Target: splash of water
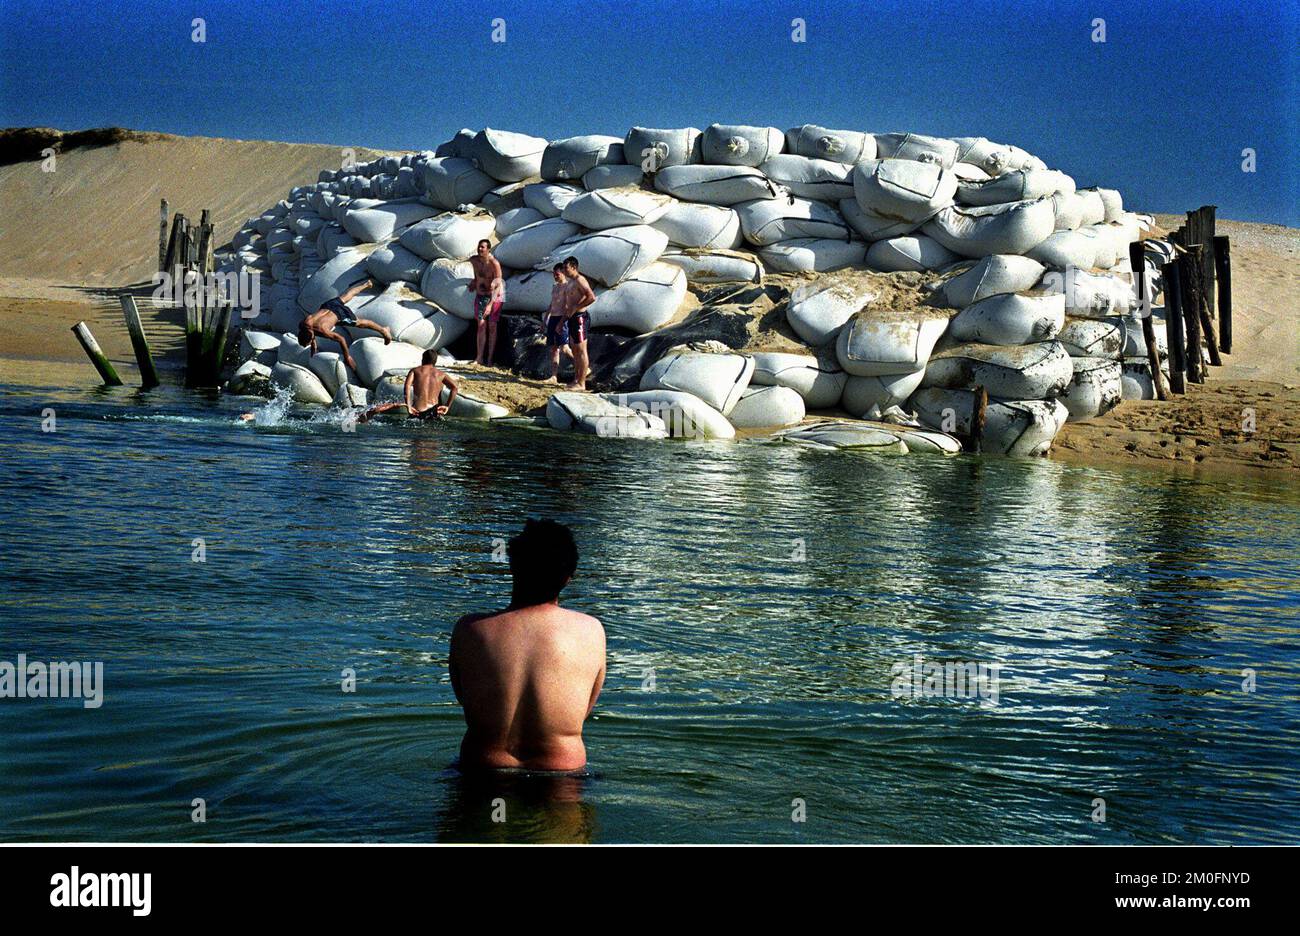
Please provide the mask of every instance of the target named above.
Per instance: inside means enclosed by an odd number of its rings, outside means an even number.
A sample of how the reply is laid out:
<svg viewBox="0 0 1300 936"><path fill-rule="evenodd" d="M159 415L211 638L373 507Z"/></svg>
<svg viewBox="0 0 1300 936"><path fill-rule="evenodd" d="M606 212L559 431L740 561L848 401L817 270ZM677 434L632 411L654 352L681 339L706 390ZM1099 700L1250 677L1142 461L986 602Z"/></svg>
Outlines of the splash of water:
<svg viewBox="0 0 1300 936"><path fill-rule="evenodd" d="M285 386L275 387L275 395L263 406L252 410L253 424L260 427L272 427L284 424L293 401L293 393L292 388Z"/></svg>

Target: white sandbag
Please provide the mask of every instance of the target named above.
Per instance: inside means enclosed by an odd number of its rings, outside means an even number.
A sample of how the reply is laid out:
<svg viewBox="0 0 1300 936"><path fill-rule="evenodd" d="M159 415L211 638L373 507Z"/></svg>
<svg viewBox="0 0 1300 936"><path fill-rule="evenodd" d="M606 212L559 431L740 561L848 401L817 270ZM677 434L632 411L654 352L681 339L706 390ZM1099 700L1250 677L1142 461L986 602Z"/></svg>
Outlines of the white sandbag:
<svg viewBox="0 0 1300 936"><path fill-rule="evenodd" d="M510 411L507 407L485 400L466 390L461 390L450 405L448 413L449 417L484 420L495 419L510 415ZM439 403L445 406L450 395L449 388L445 384L440 392Z"/></svg>
<svg viewBox="0 0 1300 936"><path fill-rule="evenodd" d="M471 158L476 166L491 177L502 182L517 182L539 174L543 154L548 142L544 139L520 133L485 128L476 134L470 148Z"/></svg>
<svg viewBox="0 0 1300 936"><path fill-rule="evenodd" d="M870 376L848 376L841 396L840 407L853 416L878 418L886 410L893 406L900 406L917 390L924 376L924 369L909 374Z"/></svg>
<svg viewBox="0 0 1300 936"><path fill-rule="evenodd" d="M632 127L624 141L624 155L627 162L639 166L646 172L656 172L666 168L700 162L700 132L697 128L660 129Z"/></svg>
<svg viewBox="0 0 1300 936"><path fill-rule="evenodd" d="M642 334L652 331L664 325L674 317L684 301L687 290L687 274L679 267L660 262L655 262L631 276L625 278L614 287L599 291L595 302L588 308L591 328L619 328Z"/></svg>
<svg viewBox="0 0 1300 936"><path fill-rule="evenodd" d="M304 366L282 362L277 362L271 370L270 377L271 384L276 387L289 387L296 402L326 404L332 403L333 395L329 393L316 375Z"/></svg>
<svg viewBox="0 0 1300 936"><path fill-rule="evenodd" d="M682 438L730 439L735 437L735 429L724 415L693 394L675 390L656 389L608 395L608 399L620 405L643 410L661 418L673 438Z"/></svg>
<svg viewBox="0 0 1300 936"><path fill-rule="evenodd" d="M927 364L923 386L954 389L983 386L991 397L1013 400L1032 400L1045 399L1062 393L1072 379L1073 371L1067 351L1059 341L1048 341L1017 347L971 344L960 345L935 354Z"/></svg>
<svg viewBox="0 0 1300 936"><path fill-rule="evenodd" d="M876 141L872 135L857 131L828 129L817 125L806 124L786 131L785 149L788 153L820 160L829 160L851 166L861 161L877 158Z"/></svg>
<svg viewBox="0 0 1300 936"><path fill-rule="evenodd" d="M768 178L787 189L793 196L823 201L836 202L854 195L853 183L851 177L852 166L844 163L787 153L772 156L758 167Z"/></svg>
<svg viewBox="0 0 1300 936"><path fill-rule="evenodd" d="M331 403L338 395L340 388L347 385L349 381L349 373L340 353L332 352L320 352L307 358L307 366L318 378L331 397Z"/></svg>
<svg viewBox="0 0 1300 936"><path fill-rule="evenodd" d="M929 309L904 310L868 307L851 318L840 331L836 343L837 360L850 376L867 376L909 374L924 369L936 342L948 326L948 318Z"/></svg>
<svg viewBox="0 0 1300 936"><path fill-rule="evenodd" d="M1043 276L1043 288L1064 294L1066 312L1071 315L1098 318L1125 314L1137 307L1137 298L1131 280L1114 274L1097 274L1073 266L1061 271L1052 271Z"/></svg>
<svg viewBox="0 0 1300 936"><path fill-rule="evenodd" d="M1114 222L1119 220L1124 213L1122 196L1117 190L1105 188L1094 187L1081 190L1085 195L1095 195L1102 205L1101 218L1096 218L1095 202L1090 214L1088 223Z"/></svg>
<svg viewBox="0 0 1300 936"><path fill-rule="evenodd" d="M1050 235L1037 245L1025 252L1027 256L1047 266L1063 270L1070 269L1089 269L1094 266L1097 256L1097 244L1095 238L1084 234L1079 230L1061 230Z"/></svg>
<svg viewBox="0 0 1300 936"><path fill-rule="evenodd" d="M545 219L547 216L532 208L521 206L503 212L495 217L495 233L498 239L503 239L528 225Z"/></svg>
<svg viewBox="0 0 1300 936"><path fill-rule="evenodd" d="M1122 318L1083 318L1070 316L1066 318L1062 328L1056 337L1072 357L1098 357L1119 361L1124 355L1127 327Z"/></svg>
<svg viewBox="0 0 1300 936"><path fill-rule="evenodd" d="M398 243L394 242L381 246L369 254L366 260L366 270L369 276L376 281L386 284L397 282L419 283L425 266L428 261L418 256Z"/></svg>
<svg viewBox="0 0 1300 936"><path fill-rule="evenodd" d="M871 242L909 234L917 230L923 222L903 221L877 214L873 211L864 211L855 198L846 198L837 203L841 214L853 230L866 240Z"/></svg>
<svg viewBox="0 0 1300 936"><path fill-rule="evenodd" d="M635 408L618 404L605 397L586 393L561 391L551 396L546 407L546 417L551 427L559 430L588 432L600 437L645 438L667 438L668 428L660 417L649 412L645 407Z"/></svg>
<svg viewBox="0 0 1300 936"><path fill-rule="evenodd" d="M1057 336L1065 322L1065 301L1061 294L1041 290L1032 292L998 294L978 301L966 307L951 320L949 330L951 337L957 342L975 342L993 345L1021 345L1050 339Z"/></svg>
<svg viewBox="0 0 1300 936"><path fill-rule="evenodd" d="M1122 398L1122 365L1120 361L1088 357L1073 357L1072 364L1074 373L1070 384L1060 398L1069 413L1068 421L1078 421L1094 418L1107 412L1119 403Z"/></svg>
<svg viewBox="0 0 1300 936"><path fill-rule="evenodd" d="M396 340L386 344L381 336L361 338L353 342L350 349L356 365L356 373L364 386L373 388L381 378L390 373L399 373L403 375L412 368L420 364L425 349Z"/></svg>
<svg viewBox="0 0 1300 936"><path fill-rule="evenodd" d="M1055 218L1054 231L1067 231L1076 229L1081 225L1084 208L1084 196L1076 192L1058 192L1051 196Z"/></svg>
<svg viewBox="0 0 1300 936"><path fill-rule="evenodd" d="M625 164L623 141L617 137L601 135L584 135L549 142L544 149L539 170L542 179L552 181L581 179L586 172L601 164Z"/></svg>
<svg viewBox="0 0 1300 936"><path fill-rule="evenodd" d="M419 294L406 288L391 288L361 308L363 317L389 329L394 340L426 350L438 350L460 337L468 327L467 320L450 314L437 306L421 298ZM349 333L354 336L374 335L372 331L349 328Z"/></svg>
<svg viewBox="0 0 1300 936"><path fill-rule="evenodd" d="M957 188L957 177L937 163L898 159L877 159L856 164L852 174L855 200L864 212L910 222L920 223L952 205Z"/></svg>
<svg viewBox="0 0 1300 936"><path fill-rule="evenodd" d="M771 157L782 152L785 144L785 134L777 128L736 125L713 124L704 131L701 143L702 162L709 164L756 167Z"/></svg>
<svg viewBox="0 0 1300 936"><path fill-rule="evenodd" d="M544 313L550 306L553 288L555 284L553 274L549 271L531 269L505 278L505 299L503 303L503 310L513 313ZM598 298L604 290L600 287L592 287Z"/></svg>
<svg viewBox="0 0 1300 936"><path fill-rule="evenodd" d="M1036 261L1022 256L997 254L980 259L967 269L945 281L938 292L949 307L962 308L993 295L1025 291L1031 289L1042 279L1045 272L1044 266Z"/></svg>
<svg viewBox="0 0 1300 936"><path fill-rule="evenodd" d="M908 454L908 446L894 430L875 424L869 425L858 421L842 420L828 420L782 431L773 436L781 441L818 449L843 449L881 454Z"/></svg>
<svg viewBox="0 0 1300 936"><path fill-rule="evenodd" d="M979 447L981 453L1020 456L1037 456L1046 454L1069 413L1057 400L1039 401L988 401ZM977 402L975 392L959 389L923 388L913 395L910 404L922 423L943 431L964 436L971 436Z"/></svg>
<svg viewBox="0 0 1300 936"><path fill-rule="evenodd" d="M660 257L658 262L672 265L682 270L686 275L688 282L706 284L733 282L761 282L765 270L758 257L746 251L695 249L667 250Z"/></svg>
<svg viewBox="0 0 1300 936"><path fill-rule="evenodd" d="M644 180L644 173L639 165L626 165L609 164L593 167L581 177L583 186L587 191L631 186L640 187Z"/></svg>
<svg viewBox="0 0 1300 936"><path fill-rule="evenodd" d="M745 240L757 246L765 246L781 241L804 238L849 240L852 231L835 208L822 202L801 198L788 197L775 199L760 199L740 204L736 208Z"/></svg>
<svg viewBox="0 0 1300 936"><path fill-rule="evenodd" d="M1078 194L1082 197L1080 226L1087 226L1102 223L1106 220L1105 202L1098 189L1079 189Z"/></svg>
<svg viewBox="0 0 1300 936"><path fill-rule="evenodd" d="M276 355L281 342L279 334L269 332L243 328L240 333L239 348L239 360L243 362L254 360L267 365L273 364L276 359Z"/></svg>
<svg viewBox="0 0 1300 936"><path fill-rule="evenodd" d="M983 137L960 137L952 139L958 146L958 158L959 162L978 167L992 177L1025 167L1023 157L1028 155L1023 150L1017 151L1016 148L995 143Z"/></svg>
<svg viewBox="0 0 1300 936"><path fill-rule="evenodd" d="M422 277L419 290L421 294L445 311L461 319L474 320L474 294L471 288L473 281L472 265L466 261L437 260L429 263Z"/></svg>
<svg viewBox="0 0 1300 936"><path fill-rule="evenodd" d="M259 391L270 381L272 371L273 361L269 364L254 359L250 359L243 362L235 371L227 383L226 392L238 395L258 395Z"/></svg>
<svg viewBox="0 0 1300 936"><path fill-rule="evenodd" d="M1145 357L1125 359L1122 364L1121 387L1121 395L1123 400L1147 400L1156 399L1157 395L1152 380L1149 364Z"/></svg>
<svg viewBox="0 0 1300 936"><path fill-rule="evenodd" d="M733 209L714 205L684 202L673 200L665 212L649 223L667 236L670 244L688 248L707 248L730 249L739 246L743 240L738 213Z"/></svg>
<svg viewBox="0 0 1300 936"><path fill-rule="evenodd" d="M699 165L670 166L655 175L655 188L682 200L724 206L731 206L761 198L778 198L781 194L780 189L756 168L737 166Z"/></svg>
<svg viewBox="0 0 1300 936"><path fill-rule="evenodd" d="M866 245L859 242L850 242L840 239L812 238L794 238L759 248L759 254L765 266L773 271L794 273L809 272L828 272L849 267L861 267L865 260Z"/></svg>
<svg viewBox="0 0 1300 936"><path fill-rule="evenodd" d="M959 203L974 206L984 206L1030 200L1051 196L1057 193L1072 193L1076 190L1074 180L1065 174L1056 170L1020 169L983 181L964 181L959 183L956 198Z"/></svg>
<svg viewBox="0 0 1300 936"><path fill-rule="evenodd" d="M591 230L601 230L631 225L650 224L663 216L674 203L674 199L667 195L638 188L629 187L596 190L579 195L565 206L561 215L561 219Z"/></svg>
<svg viewBox="0 0 1300 936"><path fill-rule="evenodd" d="M367 277L366 265L367 253L356 250L347 250L325 263L302 286L297 301L300 308L309 314L317 311L327 300L340 297L351 285Z"/></svg>
<svg viewBox="0 0 1300 936"><path fill-rule="evenodd" d="M423 200L442 209L455 209L461 205L480 203L484 196L496 186L496 180L479 169L469 159L456 157L440 157L428 161L423 165L422 178L424 190Z"/></svg>
<svg viewBox="0 0 1300 936"><path fill-rule="evenodd" d="M528 184L523 191L524 204L548 218L558 218L569 203L584 193L584 190L574 185L550 182Z"/></svg>
<svg viewBox="0 0 1300 936"><path fill-rule="evenodd" d="M959 147L956 141L913 133L886 133L874 135L878 158L883 159L892 158L933 163L950 170L957 161Z"/></svg>
<svg viewBox="0 0 1300 936"><path fill-rule="evenodd" d="M489 208L495 203L511 197L517 193L521 193L526 186L527 182L503 183L495 187L482 197L481 204L484 208Z"/></svg>
<svg viewBox="0 0 1300 936"><path fill-rule="evenodd" d="M686 352L665 356L654 363L643 373L640 382L640 390L675 390L693 394L724 415L728 415L749 384L754 368L753 357L737 354L721 354Z"/></svg>
<svg viewBox="0 0 1300 936"><path fill-rule="evenodd" d="M472 154L472 146L475 136L475 131L467 128L461 128L450 140L438 145L433 155L435 158L456 157L468 159Z"/></svg>
<svg viewBox="0 0 1300 936"><path fill-rule="evenodd" d="M1032 249L1052 234L1055 224L1054 206L1050 198L1041 200L980 207L950 206L937 213L921 230L957 254L976 258L996 254L1032 254Z"/></svg>
<svg viewBox="0 0 1300 936"><path fill-rule="evenodd" d="M389 238L419 221L438 213L436 209L419 201L384 201L371 208L362 208L358 211L349 211L343 213L343 229L362 243L373 243Z"/></svg>
<svg viewBox="0 0 1300 936"><path fill-rule="evenodd" d="M419 222L407 229L400 237L401 246L427 261L443 258L457 260L463 260L475 255L480 240L491 239L497 228L498 220L488 213L461 214L448 212Z"/></svg>
<svg viewBox="0 0 1300 936"><path fill-rule="evenodd" d="M538 264L538 268L549 269L555 264L572 257L577 259L582 275L611 287L639 272L657 260L667 246L667 235L647 225L631 225L574 236L562 243Z"/></svg>
<svg viewBox="0 0 1300 936"><path fill-rule="evenodd" d="M837 280L832 279L800 284L791 292L786 311L786 318L792 329L804 342L814 347L826 346L833 342L844 324L868 306L878 296L864 279Z"/></svg>
<svg viewBox="0 0 1300 936"><path fill-rule="evenodd" d="M938 269L962 259L927 235L912 234L878 241L871 244L866 253L865 262L869 269L885 272L908 271L919 272Z"/></svg>
<svg viewBox="0 0 1300 936"><path fill-rule="evenodd" d="M777 386L791 389L800 395L808 409L825 409L835 406L841 399L848 377L832 360L822 360L812 355L778 352L758 352L753 354L754 368L750 386Z"/></svg>
<svg viewBox="0 0 1300 936"><path fill-rule="evenodd" d="M536 267L563 243L580 232L579 226L557 217L546 219L524 227L501 240L493 251L494 255L503 266L519 269Z"/></svg>
<svg viewBox="0 0 1300 936"><path fill-rule="evenodd" d="M792 389L780 386L749 387L737 402L728 417L734 428L741 429L754 429L797 425L805 417L805 403L802 397Z"/></svg>

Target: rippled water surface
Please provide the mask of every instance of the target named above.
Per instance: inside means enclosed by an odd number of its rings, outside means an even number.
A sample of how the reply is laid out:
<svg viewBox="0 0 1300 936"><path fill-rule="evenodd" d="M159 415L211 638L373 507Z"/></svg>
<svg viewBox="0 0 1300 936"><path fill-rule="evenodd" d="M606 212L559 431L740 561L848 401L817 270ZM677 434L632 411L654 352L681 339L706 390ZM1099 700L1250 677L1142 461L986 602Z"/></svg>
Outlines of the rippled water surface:
<svg viewBox="0 0 1300 936"><path fill-rule="evenodd" d="M1300 841L1300 692L1297 631L1300 498L1288 480L1088 469L1041 461L852 456L757 443L648 443L468 424L363 426L353 433L301 414L240 425L238 402L165 391L75 391L0 386L0 574L0 660L102 660L105 703L90 711L75 700L0 699L0 840L738 841L1236 843ZM469 786L450 768L463 726L445 669L450 623L463 613L505 603L509 578L492 547L532 514L571 522L584 556L565 603L601 617L608 632L609 678L587 734L592 774L584 779ZM894 697L891 667L925 661L1000 664L997 698ZM206 801L207 822L192 822L194 799ZM356 692L340 691L345 669L356 671ZM42 432L43 408L54 410L57 431ZM207 562L192 562L195 537L204 539Z"/></svg>

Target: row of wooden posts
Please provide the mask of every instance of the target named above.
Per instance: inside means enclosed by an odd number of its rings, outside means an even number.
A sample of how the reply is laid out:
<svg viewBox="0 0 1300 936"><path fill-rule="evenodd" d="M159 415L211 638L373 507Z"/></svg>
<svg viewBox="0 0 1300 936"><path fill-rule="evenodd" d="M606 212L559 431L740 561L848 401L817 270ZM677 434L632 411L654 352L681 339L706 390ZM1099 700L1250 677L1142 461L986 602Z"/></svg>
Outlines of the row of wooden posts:
<svg viewBox="0 0 1300 936"><path fill-rule="evenodd" d="M1211 366L1221 366L1223 354L1232 353L1232 303L1229 237L1215 234L1215 206L1204 206L1187 213L1185 223L1168 236L1176 251L1175 259L1161 266L1168 350L1169 382L1165 383L1154 338L1154 326L1150 311L1142 242L1130 243L1130 259L1137 293L1140 299L1144 334L1155 393L1159 400L1168 400L1172 394L1185 394L1187 383L1204 383L1206 376L1205 358Z"/></svg>
<svg viewBox="0 0 1300 936"><path fill-rule="evenodd" d="M214 270L214 239L209 210L203 209L198 225L193 224L180 212L176 213L169 228L167 199L162 199L160 209L158 271L169 276L173 284L179 284L185 316L186 365L185 384L191 387L217 387L233 310L233 301L210 295L207 286L207 275ZM142 389L150 389L160 384L134 296L124 293L120 297L124 318L140 373ZM71 328L106 385L122 385L121 379L83 320ZM198 281L199 289L185 290L185 285Z"/></svg>

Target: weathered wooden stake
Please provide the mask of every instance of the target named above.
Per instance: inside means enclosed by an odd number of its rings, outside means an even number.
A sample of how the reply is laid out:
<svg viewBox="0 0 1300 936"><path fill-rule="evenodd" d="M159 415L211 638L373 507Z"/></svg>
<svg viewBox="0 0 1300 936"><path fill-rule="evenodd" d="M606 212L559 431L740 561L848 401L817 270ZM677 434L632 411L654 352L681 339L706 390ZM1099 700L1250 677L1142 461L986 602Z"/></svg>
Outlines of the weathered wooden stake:
<svg viewBox="0 0 1300 936"><path fill-rule="evenodd" d="M114 386L121 386L122 382L115 369L94 338L87 324L83 321L78 321L71 329L95 367L105 385Z"/></svg>
<svg viewBox="0 0 1300 936"><path fill-rule="evenodd" d="M1136 241L1129 244L1129 258L1139 302L1139 314L1142 322L1143 334L1147 350L1148 365L1151 372L1154 396L1159 400L1169 400L1169 393L1160 367L1159 352L1156 343L1151 301L1148 296L1145 257L1141 241Z"/></svg>
<svg viewBox="0 0 1300 936"><path fill-rule="evenodd" d="M986 422L988 399L986 388L981 385L975 388L976 397L971 430L973 451L977 453L982 453L982 437Z"/></svg>
<svg viewBox="0 0 1300 936"><path fill-rule="evenodd" d="M1186 253L1179 258L1179 271L1180 293L1185 334L1185 362L1188 382L1204 383L1201 347L1200 322L1201 284L1200 273L1201 249L1199 244L1188 244Z"/></svg>
<svg viewBox="0 0 1300 936"><path fill-rule="evenodd" d="M160 384L134 297L124 293L120 298L124 316L141 376L141 384L144 389L156 388Z"/></svg>
<svg viewBox="0 0 1300 936"><path fill-rule="evenodd" d="M1215 236L1215 260L1218 291L1219 335L1220 350L1225 354L1230 354L1232 350L1232 304L1230 254L1229 240L1227 236Z"/></svg>
<svg viewBox="0 0 1300 936"><path fill-rule="evenodd" d="M167 269L166 262L168 246L168 203L166 199L162 199L160 210L159 247L159 264L158 268L160 272Z"/></svg>
<svg viewBox="0 0 1300 936"><path fill-rule="evenodd" d="M1183 321L1178 260L1162 265L1161 270L1164 292L1170 375L1170 388L1173 393L1185 394L1184 373L1185 369L1183 335Z"/></svg>
<svg viewBox="0 0 1300 936"><path fill-rule="evenodd" d="M211 330L211 343L205 354L206 361L204 375L207 386L215 386L219 384L221 369L232 315L233 305L226 302L218 302L214 312L214 324Z"/></svg>

